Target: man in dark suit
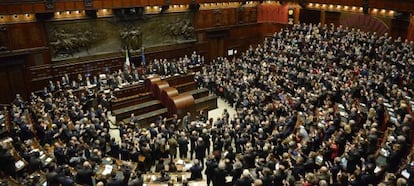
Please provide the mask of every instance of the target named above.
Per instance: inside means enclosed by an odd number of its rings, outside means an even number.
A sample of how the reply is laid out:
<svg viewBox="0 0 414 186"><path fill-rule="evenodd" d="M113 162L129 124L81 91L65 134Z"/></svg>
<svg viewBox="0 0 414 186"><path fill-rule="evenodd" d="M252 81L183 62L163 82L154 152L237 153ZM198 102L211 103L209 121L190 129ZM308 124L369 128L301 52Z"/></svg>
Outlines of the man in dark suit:
<svg viewBox="0 0 414 186"><path fill-rule="evenodd" d="M106 185L107 186L123 186L123 182L124 183L122 179L118 178L117 177L116 171L115 173L114 170L111 174L111 178L108 181Z"/></svg>
<svg viewBox="0 0 414 186"><path fill-rule="evenodd" d="M207 186L209 186L213 179L215 172L215 170L218 166L218 164L214 156L215 155L210 155L209 158L206 163L206 168L205 172L207 179Z"/></svg>
<svg viewBox="0 0 414 186"><path fill-rule="evenodd" d="M217 168L214 169L214 175L213 182L213 186L225 186L226 184L226 179L227 171L225 169L225 165L224 161L219 163Z"/></svg>
<svg viewBox="0 0 414 186"><path fill-rule="evenodd" d="M178 138L177 142L179 146L179 150L180 158L182 159L187 158L188 148L189 141L188 140L185 136L185 134L183 134Z"/></svg>
<svg viewBox="0 0 414 186"><path fill-rule="evenodd" d="M203 141L203 138L199 137L195 145L195 149L196 159L200 161L202 168L204 165L204 160L205 156L206 152L205 154L206 149L205 144Z"/></svg>
<svg viewBox="0 0 414 186"><path fill-rule="evenodd" d="M83 185L87 185L91 186L93 185L92 176L95 174L90 163L87 161L86 160L83 164L83 166L78 168L77 170L76 181L79 184Z"/></svg>
<svg viewBox="0 0 414 186"><path fill-rule="evenodd" d="M236 181L235 185L238 186L251 186L253 182L253 180L250 176L250 174L249 170L245 169L244 171L243 169L243 173L241 178Z"/></svg>
<svg viewBox="0 0 414 186"><path fill-rule="evenodd" d="M189 180L201 180L202 178L202 169L203 169L200 165L200 164L198 160L194 160L194 165L190 168L191 176Z"/></svg>

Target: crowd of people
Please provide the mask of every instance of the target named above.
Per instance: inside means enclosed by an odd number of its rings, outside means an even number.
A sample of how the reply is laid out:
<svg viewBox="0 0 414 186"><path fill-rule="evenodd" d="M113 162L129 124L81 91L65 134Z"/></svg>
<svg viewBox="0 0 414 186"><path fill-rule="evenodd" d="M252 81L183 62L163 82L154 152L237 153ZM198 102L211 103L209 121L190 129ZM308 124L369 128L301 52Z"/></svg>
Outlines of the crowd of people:
<svg viewBox="0 0 414 186"><path fill-rule="evenodd" d="M414 91L414 43L348 28L321 25L301 24L274 34L255 48L251 47L239 57L231 59L219 58L203 68L196 78L198 83L220 96L236 109L236 114L231 115L225 109L219 118L208 118L203 112L196 118L189 113L183 118L160 118L147 128L139 128L127 123L119 123L121 141L117 141L109 134L110 124L106 99L99 99L97 106L85 106L84 96L89 94L74 95L68 91L63 94L52 94L58 90L47 87L42 95L33 94L27 103L18 96L10 108L4 110L9 116L11 123L9 134L13 141L13 148L29 164L23 173L16 170L12 149L5 142L1 143L0 156L2 161L1 174L11 176L22 182L32 179L31 185L36 185L29 173L40 171L45 172L48 185L94 185L142 185L144 180L142 174L154 171L162 173L161 181L168 181L167 172L177 171L176 164L179 160L192 160L190 180L206 180L208 185L220 186L225 185L248 186L289 185L410 185L414 184L414 159L411 153L413 124L412 111ZM96 178L96 169L105 163L106 156L129 162L134 162L138 165L135 169L125 165L119 167L121 176L113 173L106 179ZM34 150L36 141L47 151L51 148L53 159L50 163L39 162L40 153ZM160 62L149 65L152 72L163 74L178 72L168 68L168 63ZM113 74L115 83L112 88L129 81L132 74L121 71ZM70 85L69 77L63 77L61 83L50 83L56 88L58 84L68 90L76 88ZM75 83L89 85L78 77ZM193 61L200 61L196 54ZM102 93L103 98L110 97Z"/></svg>
<svg viewBox="0 0 414 186"><path fill-rule="evenodd" d="M126 84L138 83L148 75L159 71L140 72L133 66L131 70L126 69L94 76L90 80L91 74L72 76L66 74L56 82L50 81L48 86L41 91L31 93L29 100L25 100L18 94L13 102L1 110L0 115L2 139L0 143L1 170L0 175L3 178L10 176L17 182L26 185L40 185L39 179L45 174L48 185L142 185L143 181L144 161L138 162L140 156L145 156L147 152L145 146L140 146L136 143L128 144L125 140L120 143L116 141L114 136L110 135L111 126L110 113L110 105L112 100L116 99L113 95L114 91ZM190 58L185 56L177 62L179 72L174 72L170 65L162 72L164 76L187 73L187 69L181 70L181 66L201 65L201 57L194 52ZM100 167L110 164L118 166L118 159L139 164L139 166L133 166L125 161L108 177L97 176ZM136 136L132 131L124 131L121 135ZM12 183L0 181L0 185L9 185ZM104 157L111 157L110 161L104 161ZM169 65L173 63L162 60L165 64ZM149 157L144 166L150 161ZM146 67L153 66L156 62ZM164 121L165 117L159 120Z"/></svg>
<svg viewBox="0 0 414 186"><path fill-rule="evenodd" d="M413 159L410 154L413 138L412 134L413 126L412 110L414 91L414 42L403 41L399 38L393 39L386 34L382 36L354 29L322 25L300 24L281 31L266 39L262 45L252 47L238 58L229 59L219 58L209 66L205 66L202 73L197 79L201 84L222 97L231 105L237 109L237 114L232 117L223 117L216 122L214 132L220 138L213 138L214 149L222 152L222 159L216 159L219 163L223 161L232 164L225 174L233 176L233 180L239 180L241 169L248 169L250 182L259 178L264 185L294 185L299 183L303 185L414 185Z"/></svg>

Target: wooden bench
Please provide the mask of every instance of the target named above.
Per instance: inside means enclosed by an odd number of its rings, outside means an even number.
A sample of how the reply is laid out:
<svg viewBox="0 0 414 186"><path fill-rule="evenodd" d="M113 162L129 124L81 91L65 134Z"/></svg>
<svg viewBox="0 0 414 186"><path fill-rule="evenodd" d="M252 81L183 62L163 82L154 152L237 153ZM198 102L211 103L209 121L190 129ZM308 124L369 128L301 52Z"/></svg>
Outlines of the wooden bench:
<svg viewBox="0 0 414 186"><path fill-rule="evenodd" d="M193 99L198 99L200 98L209 96L209 90L206 88L201 88L199 89L195 89L190 91L184 92L182 93L185 94L189 94L193 96L195 98Z"/></svg>
<svg viewBox="0 0 414 186"><path fill-rule="evenodd" d="M118 98L129 97L129 96L133 96L137 94L144 93L146 92L146 88L144 84L142 83L135 83L137 84L133 84L127 85L118 89L114 91L114 96Z"/></svg>
<svg viewBox="0 0 414 186"><path fill-rule="evenodd" d="M172 87L176 87L182 84L186 84L187 83L196 81L194 79L194 75L192 72L191 74L187 74L183 75L168 77L170 78L165 79L169 84Z"/></svg>
<svg viewBox="0 0 414 186"><path fill-rule="evenodd" d="M140 115L136 115L137 121L139 125L139 127L147 127L151 124L150 123L156 122L154 121L160 116L166 117L168 113L168 109L166 108L162 108L160 109L154 110L150 112L145 113ZM130 118L126 118L122 120L124 124L125 123L130 123Z"/></svg>
<svg viewBox="0 0 414 186"><path fill-rule="evenodd" d="M179 92L180 93L191 91L197 88L197 86L195 82L193 80L192 82L188 82L183 84L181 84L174 86L173 87L177 89Z"/></svg>
<svg viewBox="0 0 414 186"><path fill-rule="evenodd" d="M147 93L138 94L126 97L120 98L117 99L111 102L111 110L116 110L135 105L150 101L154 99L151 92L145 92Z"/></svg>
<svg viewBox="0 0 414 186"><path fill-rule="evenodd" d="M121 109L113 110L112 113L116 118L117 121L120 121L126 118L129 118L132 113L136 116L149 112L159 109L163 108L160 101L158 100L151 100L153 101L148 101L140 104L127 107Z"/></svg>
<svg viewBox="0 0 414 186"><path fill-rule="evenodd" d="M198 112L202 110L207 111L212 110L217 108L217 96L215 95L211 95L197 99L195 99L195 102L196 112Z"/></svg>

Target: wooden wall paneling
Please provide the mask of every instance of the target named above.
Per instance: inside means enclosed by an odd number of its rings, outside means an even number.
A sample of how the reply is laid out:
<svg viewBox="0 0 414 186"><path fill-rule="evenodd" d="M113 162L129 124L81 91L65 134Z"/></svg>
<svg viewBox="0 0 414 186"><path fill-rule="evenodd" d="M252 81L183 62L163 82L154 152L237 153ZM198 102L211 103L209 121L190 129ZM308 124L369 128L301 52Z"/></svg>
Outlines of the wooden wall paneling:
<svg viewBox="0 0 414 186"><path fill-rule="evenodd" d="M10 14L18 14L22 12L21 9L21 5L17 4L10 4L12 5L8 5L7 8L7 13Z"/></svg>
<svg viewBox="0 0 414 186"><path fill-rule="evenodd" d="M335 12L325 11L325 20L324 24L330 25L328 24L332 23L336 26L339 26L340 24L340 19L341 13L339 12Z"/></svg>
<svg viewBox="0 0 414 186"><path fill-rule="evenodd" d="M100 8L109 8L116 7L113 3L113 1L111 0L103 0L102 3L102 7Z"/></svg>
<svg viewBox="0 0 414 186"><path fill-rule="evenodd" d="M0 14L7 14L7 6L0 6Z"/></svg>
<svg viewBox="0 0 414 186"><path fill-rule="evenodd" d="M34 66L29 68L28 71L28 78L30 83L28 87L28 91L30 92L34 92L42 89L47 86L49 81L52 80L52 70L51 65L37 65L39 66Z"/></svg>
<svg viewBox="0 0 414 186"><path fill-rule="evenodd" d="M65 2L65 10L76 10L75 5L75 1L67 1L69 2Z"/></svg>
<svg viewBox="0 0 414 186"><path fill-rule="evenodd" d="M216 21L217 21L216 17L218 13L214 13L218 11L218 10L205 10L199 11L196 13L195 20L195 29L201 29L208 28L216 26Z"/></svg>
<svg viewBox="0 0 414 186"><path fill-rule="evenodd" d="M407 36L408 30L410 22L410 20L396 19L392 19L390 31L392 33L390 33L393 38L399 38L397 37L406 38Z"/></svg>
<svg viewBox="0 0 414 186"><path fill-rule="evenodd" d="M4 68L0 68L0 77L1 81L0 82L0 86L3 91L0 91L0 103L10 103L12 99L12 97L10 95L9 91L5 91L8 90L10 90L11 87L10 86L8 74L8 69Z"/></svg>
<svg viewBox="0 0 414 186"><path fill-rule="evenodd" d="M9 32L8 34L9 30L7 27L7 25L0 25L0 47L4 47L6 50L10 49L10 45Z"/></svg>
<svg viewBox="0 0 414 186"><path fill-rule="evenodd" d="M203 11L199 11L195 14L194 19L194 23L195 29L197 29L202 28L203 20L201 17L201 15Z"/></svg>
<svg viewBox="0 0 414 186"><path fill-rule="evenodd" d="M8 25L9 34L9 38L13 38L14 39L10 39L10 49L19 49L26 48L27 44L26 39L27 39L27 35L22 27L15 24L13 25ZM20 24L18 25L22 25L24 24Z"/></svg>
<svg viewBox="0 0 414 186"><path fill-rule="evenodd" d="M54 10L57 11L65 11L65 6L66 2L58 1L56 3L55 1L54 7L55 5Z"/></svg>
<svg viewBox="0 0 414 186"><path fill-rule="evenodd" d="M232 12L230 17L229 18L229 23L230 25L234 25L238 24L238 20L237 22L238 18L237 19L238 15L238 11L237 8L232 8L231 11Z"/></svg>
<svg viewBox="0 0 414 186"><path fill-rule="evenodd" d="M81 10L85 9L84 2L82 1L75 1L74 4L74 9L77 10Z"/></svg>
<svg viewBox="0 0 414 186"><path fill-rule="evenodd" d="M207 59L211 59L209 57L209 47L208 42L200 42L195 45L195 49L197 52L199 54L205 57L206 61Z"/></svg>
<svg viewBox="0 0 414 186"><path fill-rule="evenodd" d="M36 22L31 22L33 23L25 23L8 25L9 34L9 38L13 38L11 44L11 49L21 49L30 48L41 47L46 46L45 35L43 28L40 23Z"/></svg>
<svg viewBox="0 0 414 186"><path fill-rule="evenodd" d="M22 95L22 97L27 99L28 95L27 93L27 89L24 73L25 75L23 65L15 65L7 67L10 85L10 88L9 93L11 98L13 98L13 95L20 94Z"/></svg>
<svg viewBox="0 0 414 186"><path fill-rule="evenodd" d="M320 22L321 12L322 11L316 10L302 9L300 13L300 22L303 23L312 23L316 24Z"/></svg>
<svg viewBox="0 0 414 186"><path fill-rule="evenodd" d="M221 9L222 11L222 13L217 16L221 17L219 18L221 25L226 26L226 25L230 25L229 21L229 17L233 16L231 14L231 13L230 9Z"/></svg>
<svg viewBox="0 0 414 186"><path fill-rule="evenodd" d="M120 2L122 7L131 7L132 5L132 4L131 0L123 0L121 1Z"/></svg>
<svg viewBox="0 0 414 186"><path fill-rule="evenodd" d="M124 7L123 6L122 2L124 1L118 0L112 0L112 6L109 7L118 8Z"/></svg>
<svg viewBox="0 0 414 186"><path fill-rule="evenodd" d="M94 0L93 3L93 8L99 9L103 8L103 1L101 0Z"/></svg>
<svg viewBox="0 0 414 186"><path fill-rule="evenodd" d="M169 4L176 5L187 4L191 3L191 0L171 0L171 3Z"/></svg>
<svg viewBox="0 0 414 186"><path fill-rule="evenodd" d="M30 5L32 4L28 4L26 5L22 5L21 8L21 12L24 13L33 13L34 11L34 6Z"/></svg>
<svg viewBox="0 0 414 186"><path fill-rule="evenodd" d="M41 13L46 11L45 5L42 3L35 3L34 5L33 3L33 8L35 13Z"/></svg>

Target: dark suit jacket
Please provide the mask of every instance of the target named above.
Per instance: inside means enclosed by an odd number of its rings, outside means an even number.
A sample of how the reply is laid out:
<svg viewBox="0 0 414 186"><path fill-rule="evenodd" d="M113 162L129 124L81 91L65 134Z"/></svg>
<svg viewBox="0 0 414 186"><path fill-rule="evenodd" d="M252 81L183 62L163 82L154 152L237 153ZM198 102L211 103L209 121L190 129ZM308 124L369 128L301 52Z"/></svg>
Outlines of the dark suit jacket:
<svg viewBox="0 0 414 186"><path fill-rule="evenodd" d="M216 168L214 172L213 186L225 186L226 182L226 178L227 172L223 169Z"/></svg>
<svg viewBox="0 0 414 186"><path fill-rule="evenodd" d="M202 167L198 165L195 165L191 167L190 170L191 174L191 178L189 179L194 180L202 179L202 169L203 169Z"/></svg>
<svg viewBox="0 0 414 186"><path fill-rule="evenodd" d="M82 168L81 168L77 170L76 181L79 184L85 185L89 185L92 186L93 184L92 179L92 175L93 177L94 173L92 169Z"/></svg>
<svg viewBox="0 0 414 186"><path fill-rule="evenodd" d="M110 178L112 179L108 180L107 184L104 186L123 186L123 180L116 178Z"/></svg>
<svg viewBox="0 0 414 186"><path fill-rule="evenodd" d="M251 185L253 182L253 180L249 178L241 178L237 180L235 184L235 186L251 186Z"/></svg>

